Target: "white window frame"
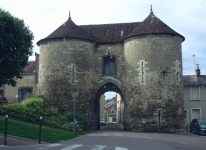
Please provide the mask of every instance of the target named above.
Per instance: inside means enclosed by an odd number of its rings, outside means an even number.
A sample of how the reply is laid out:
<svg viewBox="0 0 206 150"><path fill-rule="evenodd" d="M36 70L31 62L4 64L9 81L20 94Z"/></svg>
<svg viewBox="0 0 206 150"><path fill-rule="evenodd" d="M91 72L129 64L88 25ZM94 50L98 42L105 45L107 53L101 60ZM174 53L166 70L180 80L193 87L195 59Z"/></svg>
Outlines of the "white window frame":
<svg viewBox="0 0 206 150"><path fill-rule="evenodd" d="M200 91L200 86L190 86L190 100L201 100ZM199 93L199 98L197 99L193 99L192 94L192 87L198 87Z"/></svg>
<svg viewBox="0 0 206 150"><path fill-rule="evenodd" d="M191 116L191 122L192 120L192 112L193 114L192 110L195 109L199 109L200 111L200 118L198 119L202 119L202 117L201 108L191 108L191 114L190 112Z"/></svg>

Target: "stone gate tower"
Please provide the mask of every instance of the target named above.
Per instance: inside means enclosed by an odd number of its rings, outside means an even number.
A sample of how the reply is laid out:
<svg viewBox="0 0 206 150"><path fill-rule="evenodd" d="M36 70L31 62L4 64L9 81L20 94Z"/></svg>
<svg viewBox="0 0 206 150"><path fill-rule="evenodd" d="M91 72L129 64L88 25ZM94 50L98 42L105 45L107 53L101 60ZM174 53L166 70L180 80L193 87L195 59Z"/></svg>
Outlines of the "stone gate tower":
<svg viewBox="0 0 206 150"><path fill-rule="evenodd" d="M183 36L173 30L154 15L152 8L149 16L142 22L94 25L83 25L77 26L69 16L68 20L47 37L37 42L40 47L39 80L38 92L44 94L47 99L47 103L54 105L56 107L65 107L69 111L73 111L73 105L71 91L79 91L78 99L76 107L77 112L87 116L91 126L95 120L99 120L99 98L104 92L111 91L118 92L122 97L124 101L124 126L126 130L143 131L143 126L141 123L142 118L147 119L147 130L162 130L181 129L183 125L183 94L182 71L182 59L181 44L185 39Z"/></svg>

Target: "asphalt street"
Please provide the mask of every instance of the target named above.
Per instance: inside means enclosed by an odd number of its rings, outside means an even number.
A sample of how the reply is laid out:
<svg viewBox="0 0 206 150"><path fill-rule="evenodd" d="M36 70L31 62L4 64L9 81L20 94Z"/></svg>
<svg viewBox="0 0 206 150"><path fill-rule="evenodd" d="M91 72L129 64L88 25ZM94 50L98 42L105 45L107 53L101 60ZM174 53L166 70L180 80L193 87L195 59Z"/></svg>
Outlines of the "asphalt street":
<svg viewBox="0 0 206 150"><path fill-rule="evenodd" d="M190 135L169 134L167 133L139 133L135 132L113 131L97 131L74 139L66 141L62 141L58 143L50 144L45 144L25 146L9 146L7 147L1 146L0 149L11 150L9 149L16 150L38 150L42 149L55 150L152 150L206 150L206 136Z"/></svg>

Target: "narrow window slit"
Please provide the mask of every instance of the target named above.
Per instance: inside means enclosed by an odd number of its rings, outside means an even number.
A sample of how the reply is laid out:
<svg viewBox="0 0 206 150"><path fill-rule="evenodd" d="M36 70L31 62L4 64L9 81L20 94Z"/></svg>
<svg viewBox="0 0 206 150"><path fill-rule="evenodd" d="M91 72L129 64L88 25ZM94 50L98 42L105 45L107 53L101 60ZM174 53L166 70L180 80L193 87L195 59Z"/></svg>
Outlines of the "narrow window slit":
<svg viewBox="0 0 206 150"><path fill-rule="evenodd" d="M142 64L142 84L143 82L143 72L144 74L143 69L143 61Z"/></svg>
<svg viewBox="0 0 206 150"><path fill-rule="evenodd" d="M73 66L73 84L74 82L74 64Z"/></svg>
<svg viewBox="0 0 206 150"><path fill-rule="evenodd" d="M177 83L178 81L178 71L177 73Z"/></svg>

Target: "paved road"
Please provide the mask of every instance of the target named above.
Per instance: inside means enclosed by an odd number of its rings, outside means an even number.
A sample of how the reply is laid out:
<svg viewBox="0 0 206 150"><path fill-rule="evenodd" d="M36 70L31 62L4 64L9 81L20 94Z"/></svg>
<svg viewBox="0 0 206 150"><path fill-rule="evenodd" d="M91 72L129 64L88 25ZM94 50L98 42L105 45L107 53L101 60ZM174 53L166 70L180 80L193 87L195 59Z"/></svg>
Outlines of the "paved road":
<svg viewBox="0 0 206 150"><path fill-rule="evenodd" d="M113 130L118 131L123 131L124 130L124 126L122 124L114 122L108 122L107 121L106 126L100 126L100 129L103 130L108 130L106 131L111 130L109 131Z"/></svg>
<svg viewBox="0 0 206 150"><path fill-rule="evenodd" d="M167 134L165 133L142 133L128 132L106 131L98 131L93 133L67 141L62 141L58 143L50 144L45 144L29 146L11 147L0 147L0 149L11 150L9 149L16 150L39 150L43 149L52 150L152 150L189 150L206 150L206 136L188 135Z"/></svg>

